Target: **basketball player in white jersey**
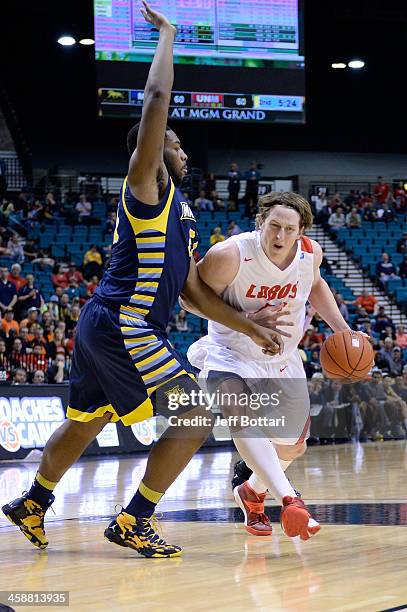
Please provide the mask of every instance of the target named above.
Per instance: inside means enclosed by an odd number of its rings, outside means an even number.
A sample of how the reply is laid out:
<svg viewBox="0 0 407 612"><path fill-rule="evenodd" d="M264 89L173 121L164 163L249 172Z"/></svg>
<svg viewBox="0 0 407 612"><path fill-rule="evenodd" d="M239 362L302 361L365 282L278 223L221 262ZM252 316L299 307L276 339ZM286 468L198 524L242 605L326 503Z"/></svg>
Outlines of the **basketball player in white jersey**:
<svg viewBox="0 0 407 612"><path fill-rule="evenodd" d="M282 506L281 523L285 533L291 537L298 535L305 540L320 529L292 487L284 472L294 459L305 452L309 426L309 401L305 374L298 348L303 332L307 300L334 332L350 329L339 310L328 285L320 276L322 250L318 243L304 236L304 231L312 226L312 215L309 203L297 193L270 193L260 198L255 231L240 234L212 247L198 265L199 275L223 300L258 323L276 330L277 325L290 327L290 332L279 329L279 333L284 336L284 348L276 355L272 357L266 355L243 335L217 323L209 321L207 335L190 346L188 353L188 360L201 371L201 376L216 389L225 392L237 392L247 386L248 379L280 379L278 384L288 384L288 402L281 408L289 423L288 435L281 429L267 436L255 425L239 431L231 431L236 447L246 464L253 472L249 480L234 489L235 499L245 514L245 528L251 533L257 535L271 535L271 527L264 511L264 501L268 490ZM183 301L183 306L196 314L200 313Z"/></svg>

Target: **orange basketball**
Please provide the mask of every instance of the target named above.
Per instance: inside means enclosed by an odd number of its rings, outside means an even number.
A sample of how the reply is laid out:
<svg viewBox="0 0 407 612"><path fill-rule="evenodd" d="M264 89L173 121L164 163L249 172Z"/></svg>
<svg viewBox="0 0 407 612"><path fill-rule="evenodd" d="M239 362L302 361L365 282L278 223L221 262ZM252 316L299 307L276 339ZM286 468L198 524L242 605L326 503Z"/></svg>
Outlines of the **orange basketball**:
<svg viewBox="0 0 407 612"><path fill-rule="evenodd" d="M350 382L356 382L365 378L373 365L374 357L374 351L367 337L359 332L347 330L341 332L337 332L328 337L322 346L320 354L320 362L324 373L328 378Z"/></svg>

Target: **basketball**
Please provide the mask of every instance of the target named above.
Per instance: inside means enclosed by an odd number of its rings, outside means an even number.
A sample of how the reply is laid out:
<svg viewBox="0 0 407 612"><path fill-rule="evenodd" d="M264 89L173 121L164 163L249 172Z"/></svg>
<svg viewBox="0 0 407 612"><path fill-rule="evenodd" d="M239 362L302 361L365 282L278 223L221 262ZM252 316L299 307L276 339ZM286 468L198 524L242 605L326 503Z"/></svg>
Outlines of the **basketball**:
<svg viewBox="0 0 407 612"><path fill-rule="evenodd" d="M365 378L372 367L374 359L374 351L367 337L359 332L347 330L341 332L337 332L328 337L322 346L320 354L320 361L324 373L328 378L350 382L356 382Z"/></svg>

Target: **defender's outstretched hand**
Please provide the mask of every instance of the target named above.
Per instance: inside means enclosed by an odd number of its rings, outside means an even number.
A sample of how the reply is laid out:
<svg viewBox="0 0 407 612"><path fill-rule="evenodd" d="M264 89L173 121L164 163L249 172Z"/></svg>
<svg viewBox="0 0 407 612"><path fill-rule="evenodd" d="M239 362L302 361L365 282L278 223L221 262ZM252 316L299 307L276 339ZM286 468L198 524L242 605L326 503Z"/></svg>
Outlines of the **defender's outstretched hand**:
<svg viewBox="0 0 407 612"><path fill-rule="evenodd" d="M159 30L165 27L173 30L174 34L176 33L176 29L163 14L153 10L148 4L145 0L141 0L145 9L140 9L145 21L151 24Z"/></svg>
<svg viewBox="0 0 407 612"><path fill-rule="evenodd" d="M289 338L292 336L289 332L281 329L281 326L289 327L294 325L294 323L282 318L286 315L290 315L289 309L285 309L282 305L272 306L268 304L256 312L249 314L247 317L259 325L266 327L271 330L276 332L282 336Z"/></svg>

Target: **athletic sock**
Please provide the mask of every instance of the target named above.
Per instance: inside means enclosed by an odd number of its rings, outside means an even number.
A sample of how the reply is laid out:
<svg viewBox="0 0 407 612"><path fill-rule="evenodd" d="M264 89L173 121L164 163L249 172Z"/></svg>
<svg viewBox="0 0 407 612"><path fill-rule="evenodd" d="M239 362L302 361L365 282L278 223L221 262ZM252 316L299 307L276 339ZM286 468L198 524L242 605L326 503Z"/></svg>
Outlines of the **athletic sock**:
<svg viewBox="0 0 407 612"><path fill-rule="evenodd" d="M266 492L267 491L267 487L263 481L259 478L255 472L253 472L247 481L252 489L257 493L255 494L261 494Z"/></svg>
<svg viewBox="0 0 407 612"><path fill-rule="evenodd" d="M252 427L238 433L240 434L233 438L236 447L239 453L248 466L256 475L259 480L254 480L254 484L249 478L249 485L257 492L256 488L263 487L262 492L268 489L280 505L284 496L296 497L295 491L286 477L282 468L276 451L270 440L265 437L263 432L258 427ZM262 483L260 486L259 479Z"/></svg>
<svg viewBox="0 0 407 612"><path fill-rule="evenodd" d="M43 506L47 506L53 498L53 491L55 487L58 483L54 482L48 480L38 472L37 473L30 489L28 492L28 497L33 500L37 502Z"/></svg>
<svg viewBox="0 0 407 612"><path fill-rule="evenodd" d="M149 518L153 515L156 505L160 500L164 493L154 491L145 485L143 481L142 481L137 492L135 494L127 506L123 511L135 517L145 518Z"/></svg>

